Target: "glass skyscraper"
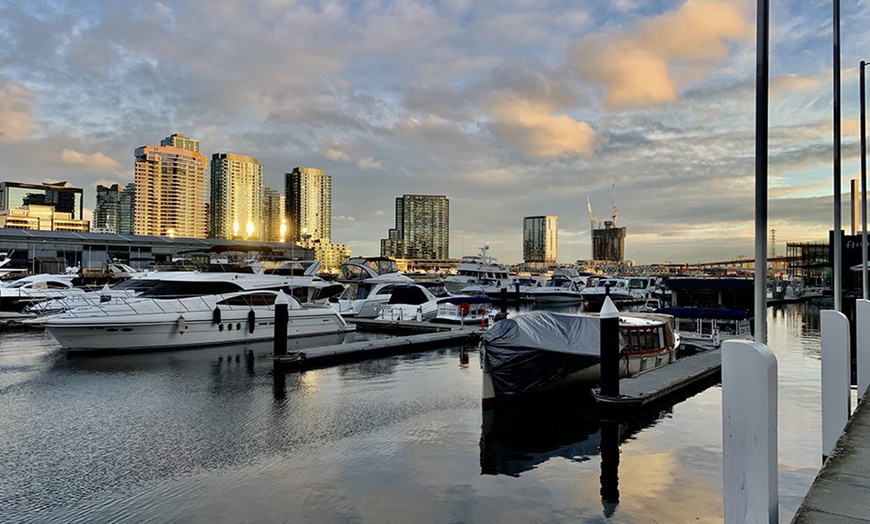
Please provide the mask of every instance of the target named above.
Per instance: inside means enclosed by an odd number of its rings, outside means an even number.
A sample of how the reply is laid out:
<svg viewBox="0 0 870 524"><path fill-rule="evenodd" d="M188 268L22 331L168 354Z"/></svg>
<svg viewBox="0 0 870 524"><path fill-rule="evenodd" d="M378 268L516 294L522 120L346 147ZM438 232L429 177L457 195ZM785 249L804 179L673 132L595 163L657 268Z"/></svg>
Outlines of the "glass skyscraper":
<svg viewBox="0 0 870 524"><path fill-rule="evenodd" d="M55 211L70 214L72 219L80 221L83 217L83 189L69 186L66 182L36 184L12 182L0 182L0 211L18 209L28 205L52 206Z"/></svg>
<svg viewBox="0 0 870 524"><path fill-rule="evenodd" d="M120 209L121 194L125 191L118 184L114 184L109 187L101 185L96 185L96 204L94 212L92 230L108 233L119 233Z"/></svg>
<svg viewBox="0 0 870 524"><path fill-rule="evenodd" d="M523 218L523 260L528 265L544 265L556 263L558 256L558 216L532 216Z"/></svg>

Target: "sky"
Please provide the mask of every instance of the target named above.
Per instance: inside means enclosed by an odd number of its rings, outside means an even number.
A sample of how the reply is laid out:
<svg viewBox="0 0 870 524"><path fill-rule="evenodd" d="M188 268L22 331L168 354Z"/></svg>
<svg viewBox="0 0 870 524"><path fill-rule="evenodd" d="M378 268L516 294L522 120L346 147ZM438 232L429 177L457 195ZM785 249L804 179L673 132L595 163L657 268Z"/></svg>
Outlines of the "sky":
<svg viewBox="0 0 870 524"><path fill-rule="evenodd" d="M93 210L96 186L133 181L134 149L177 133L200 140L201 153L226 152L254 156L264 165L266 186L283 192L285 173L298 166L320 168L333 178L333 242L347 243L354 255L378 255L380 241L394 225L395 199L404 194L446 195L450 202L450 256L476 255L484 244L500 262L521 262L524 216L556 215L559 223L559 262L591 258L590 228L611 217L615 198L618 226L627 228L626 257L640 263L720 261L755 255L755 144L756 2L751 0L441 1L111 0L0 2L0 180L35 183L64 180L85 190L85 208ZM769 217L768 251L784 256L787 242L826 241L833 224L833 2L814 0L770 0ZM870 0L840 3L843 227L850 234L850 179L859 178L859 62L870 59Z"/></svg>

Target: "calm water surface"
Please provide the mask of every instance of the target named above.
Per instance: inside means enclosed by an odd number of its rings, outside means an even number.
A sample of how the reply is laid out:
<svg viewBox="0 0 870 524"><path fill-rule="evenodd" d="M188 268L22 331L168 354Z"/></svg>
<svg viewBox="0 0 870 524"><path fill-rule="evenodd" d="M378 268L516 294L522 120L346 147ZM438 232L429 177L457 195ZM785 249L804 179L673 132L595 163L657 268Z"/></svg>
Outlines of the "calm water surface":
<svg viewBox="0 0 870 524"><path fill-rule="evenodd" d="M44 333L0 333L0 519L4 522L427 522L722 522L721 388L712 387L666 410L631 425L602 424L585 416L583 401L482 412L480 405L481 374L476 354L459 347L354 363L305 372L273 373L269 344L160 353L70 358ZM779 452L780 520L788 523L813 481L821 462L820 406L819 313L813 306L791 305L769 310L769 344L779 361Z"/></svg>

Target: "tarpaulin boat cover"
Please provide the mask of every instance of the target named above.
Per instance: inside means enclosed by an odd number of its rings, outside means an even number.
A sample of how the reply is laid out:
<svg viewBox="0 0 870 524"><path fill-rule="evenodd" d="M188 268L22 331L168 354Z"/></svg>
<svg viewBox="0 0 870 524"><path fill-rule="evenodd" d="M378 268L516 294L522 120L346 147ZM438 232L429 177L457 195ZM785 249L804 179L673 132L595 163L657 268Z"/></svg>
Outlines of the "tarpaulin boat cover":
<svg viewBox="0 0 870 524"><path fill-rule="evenodd" d="M484 357L490 369L496 394L500 396L510 396L530 390L561 379L574 372L595 364L600 360L600 319L596 316L565 315L548 312L533 312L500 321L481 336L484 349ZM620 351L627 345L624 336L620 331Z"/></svg>

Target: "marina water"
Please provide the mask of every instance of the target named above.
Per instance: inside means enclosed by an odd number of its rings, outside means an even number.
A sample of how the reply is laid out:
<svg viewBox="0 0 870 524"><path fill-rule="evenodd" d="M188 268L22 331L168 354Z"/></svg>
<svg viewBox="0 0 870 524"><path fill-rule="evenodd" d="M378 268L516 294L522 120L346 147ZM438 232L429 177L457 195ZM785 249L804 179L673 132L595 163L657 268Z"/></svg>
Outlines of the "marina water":
<svg viewBox="0 0 870 524"><path fill-rule="evenodd" d="M270 344L137 354L69 358L47 333L0 333L0 517L3 522L575 522L722 522L721 387L715 386L636 423L618 425L619 455L601 470L602 424L586 415L583 399L565 399L483 413L480 406L481 373L476 350L456 347L338 365L304 372L274 372ZM813 305L792 304L769 309L768 343L779 360L779 458L780 520L789 522L821 466L819 312ZM332 343L320 340L293 341L296 345Z"/></svg>

